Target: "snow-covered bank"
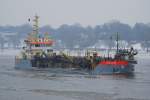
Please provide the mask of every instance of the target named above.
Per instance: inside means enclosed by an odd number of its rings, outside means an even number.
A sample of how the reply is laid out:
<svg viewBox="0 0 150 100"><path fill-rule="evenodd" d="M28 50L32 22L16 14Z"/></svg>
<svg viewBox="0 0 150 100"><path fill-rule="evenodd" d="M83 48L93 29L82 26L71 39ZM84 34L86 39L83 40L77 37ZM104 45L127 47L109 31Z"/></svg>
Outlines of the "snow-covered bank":
<svg viewBox="0 0 150 100"><path fill-rule="evenodd" d="M0 50L0 57L1 55L4 56L14 56L18 54L21 50L22 49L3 49L5 50ZM84 56L86 52L86 50L80 51L80 52L77 50L70 50L68 51L64 51L64 53L68 54L69 52L69 55L78 56ZM137 57L140 58L138 57L143 58L150 58L150 52L146 53L148 52L142 50L138 51L138 55L135 56ZM108 52L106 49L106 51L102 50L103 51L98 51L98 54L101 56L107 56ZM114 55L114 51L113 51L109 53L111 54L109 55Z"/></svg>
<svg viewBox="0 0 150 100"><path fill-rule="evenodd" d="M2 49L4 50L0 50L0 57L1 55L4 56L14 56L18 54L21 50L19 49Z"/></svg>
<svg viewBox="0 0 150 100"><path fill-rule="evenodd" d="M150 51L149 53L145 52L139 52L137 56L136 54L136 58L141 58L146 59L150 59Z"/></svg>

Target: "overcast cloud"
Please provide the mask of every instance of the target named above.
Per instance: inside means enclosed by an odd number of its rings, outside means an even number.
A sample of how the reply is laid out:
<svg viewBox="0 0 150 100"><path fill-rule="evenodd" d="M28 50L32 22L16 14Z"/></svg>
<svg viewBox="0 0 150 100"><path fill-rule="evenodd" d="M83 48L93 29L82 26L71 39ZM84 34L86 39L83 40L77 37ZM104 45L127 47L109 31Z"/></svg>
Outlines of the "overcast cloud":
<svg viewBox="0 0 150 100"><path fill-rule="evenodd" d="M0 0L0 25L18 25L22 24L27 23L27 19L32 17L37 13L40 17L40 25L46 25L48 24L54 27L56 27L62 24L67 24L80 23L84 26L91 25L93 26L98 24L102 24L109 21L113 19L120 20L121 22L133 25L137 22L149 23L150 21L150 0Z"/></svg>

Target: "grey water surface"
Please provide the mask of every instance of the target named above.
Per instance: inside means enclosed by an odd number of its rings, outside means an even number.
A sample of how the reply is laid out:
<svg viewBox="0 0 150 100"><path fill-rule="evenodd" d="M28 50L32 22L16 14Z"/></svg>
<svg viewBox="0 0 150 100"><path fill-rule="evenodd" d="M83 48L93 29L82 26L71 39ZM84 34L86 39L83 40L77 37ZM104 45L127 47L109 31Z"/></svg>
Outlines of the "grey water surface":
<svg viewBox="0 0 150 100"><path fill-rule="evenodd" d="M0 56L0 100L150 100L150 57L138 57L138 63L135 67L135 71L133 75L128 75L130 76L124 75L92 75L88 72L84 70L68 69L62 69L58 68L52 69L38 69L22 70L18 70L14 68L14 56L6 56L2 55L4 56Z"/></svg>

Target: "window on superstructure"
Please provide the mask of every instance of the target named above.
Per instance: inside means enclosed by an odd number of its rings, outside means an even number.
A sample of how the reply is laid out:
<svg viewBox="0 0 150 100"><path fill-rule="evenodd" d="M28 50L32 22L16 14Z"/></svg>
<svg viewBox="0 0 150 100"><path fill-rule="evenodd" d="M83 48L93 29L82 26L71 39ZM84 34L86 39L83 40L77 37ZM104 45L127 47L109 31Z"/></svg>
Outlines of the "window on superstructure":
<svg viewBox="0 0 150 100"><path fill-rule="evenodd" d="M35 47L40 47L40 45L39 44L35 44Z"/></svg>

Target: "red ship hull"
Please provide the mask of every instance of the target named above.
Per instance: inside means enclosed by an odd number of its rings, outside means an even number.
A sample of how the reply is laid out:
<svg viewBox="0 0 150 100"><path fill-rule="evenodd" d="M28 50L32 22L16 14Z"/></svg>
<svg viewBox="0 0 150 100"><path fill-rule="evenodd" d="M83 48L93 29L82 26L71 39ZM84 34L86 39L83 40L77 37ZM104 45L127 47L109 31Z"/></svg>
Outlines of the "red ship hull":
<svg viewBox="0 0 150 100"><path fill-rule="evenodd" d="M123 74L132 73L134 70L134 65L129 63L128 61L120 60L110 61L112 60L106 60L108 61L103 61L99 62L99 63L94 70L94 73L99 74Z"/></svg>

